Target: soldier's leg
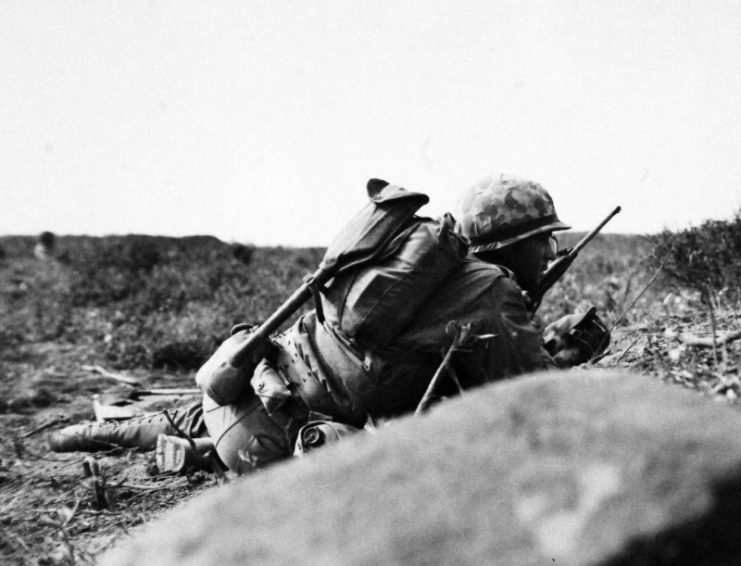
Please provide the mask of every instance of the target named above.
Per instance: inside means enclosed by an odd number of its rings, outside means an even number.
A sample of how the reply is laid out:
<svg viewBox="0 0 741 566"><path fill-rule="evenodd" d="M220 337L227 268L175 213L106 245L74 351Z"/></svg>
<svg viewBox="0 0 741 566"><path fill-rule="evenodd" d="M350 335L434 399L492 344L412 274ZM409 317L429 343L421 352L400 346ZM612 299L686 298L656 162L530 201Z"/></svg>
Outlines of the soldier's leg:
<svg viewBox="0 0 741 566"><path fill-rule="evenodd" d="M118 447L129 448L138 448L144 450L153 450L157 444L157 439L160 434L178 436L182 434L195 438L207 437L208 433L203 418L203 409L201 401L195 401L177 408L148 415L117 422L80 424L69 426L50 435L48 440L50 449L57 452L86 451L90 452L108 450Z"/></svg>
<svg viewBox="0 0 741 566"><path fill-rule="evenodd" d="M308 410L299 399L291 399L277 410L269 415L259 397L251 393L245 395L238 403L221 406L205 394L203 399L204 420L221 461L231 470L240 473L246 473L292 455L298 431L308 420Z"/></svg>

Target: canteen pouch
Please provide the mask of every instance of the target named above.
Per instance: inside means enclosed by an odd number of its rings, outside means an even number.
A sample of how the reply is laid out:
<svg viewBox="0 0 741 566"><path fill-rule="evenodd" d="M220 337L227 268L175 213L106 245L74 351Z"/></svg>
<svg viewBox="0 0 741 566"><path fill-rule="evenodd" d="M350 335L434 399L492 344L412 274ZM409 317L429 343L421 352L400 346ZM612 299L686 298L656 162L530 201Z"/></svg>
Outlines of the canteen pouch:
<svg viewBox="0 0 741 566"><path fill-rule="evenodd" d="M303 457L313 450L325 445L335 443L340 441L344 438L363 430L343 423L335 422L331 420L311 420L300 428L297 437L294 450L294 456L299 457Z"/></svg>
<svg viewBox="0 0 741 566"><path fill-rule="evenodd" d="M203 407L203 418L218 455L222 462L232 471L238 474L251 472L276 461L290 457L292 453L298 429L307 422L308 412L304 407L287 404L272 415L268 414L261 400L256 395L247 395L231 405L221 406L208 396L204 394Z"/></svg>

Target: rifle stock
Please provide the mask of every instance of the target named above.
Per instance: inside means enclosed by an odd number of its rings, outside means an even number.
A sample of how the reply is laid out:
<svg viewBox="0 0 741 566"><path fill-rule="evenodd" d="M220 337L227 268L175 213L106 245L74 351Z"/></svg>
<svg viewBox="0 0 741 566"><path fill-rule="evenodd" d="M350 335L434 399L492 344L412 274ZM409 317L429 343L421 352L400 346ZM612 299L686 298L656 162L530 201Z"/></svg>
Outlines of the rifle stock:
<svg viewBox="0 0 741 566"><path fill-rule="evenodd" d="M536 292L530 295L530 304L533 312L539 307L545 294L565 273L569 268L579 253L601 230L613 217L621 211L621 206L617 206L599 225L583 237L576 245L552 262L544 273L538 288Z"/></svg>

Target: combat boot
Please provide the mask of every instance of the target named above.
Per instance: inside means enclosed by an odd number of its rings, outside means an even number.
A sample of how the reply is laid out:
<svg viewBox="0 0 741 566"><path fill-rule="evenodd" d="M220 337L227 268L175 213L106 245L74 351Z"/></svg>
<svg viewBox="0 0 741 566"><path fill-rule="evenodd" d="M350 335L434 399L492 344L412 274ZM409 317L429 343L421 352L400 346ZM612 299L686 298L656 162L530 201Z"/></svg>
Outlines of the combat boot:
<svg viewBox="0 0 741 566"><path fill-rule="evenodd" d="M89 452L109 450L117 447L150 450L156 449L158 435L177 435L181 433L195 437L208 436L202 417L202 408L200 402L170 410L167 415L163 412L116 422L80 424L69 426L51 434L48 439L50 449L56 452L84 451Z"/></svg>
<svg viewBox="0 0 741 566"><path fill-rule="evenodd" d="M211 466L211 461L205 456L209 452L215 457L215 448L213 442L210 438L199 438L191 440L175 436L160 434L156 444L155 459L158 470L163 473L168 472L180 473L189 470L208 470ZM219 462L215 458L213 462ZM221 465L222 470L226 467Z"/></svg>
<svg viewBox="0 0 741 566"><path fill-rule="evenodd" d="M94 452L116 448L138 448L142 450L153 450L157 444L157 437L161 434L174 435L182 433L194 437L208 436L203 420L203 411L200 401L168 411L167 416L164 412L108 423L96 423L72 425L49 435L49 448L55 452Z"/></svg>
<svg viewBox="0 0 741 566"><path fill-rule="evenodd" d="M139 448L145 450L150 450L154 448L159 434L170 434L174 432L172 427L166 420L156 419L134 418L123 421L104 423L95 423L71 425L53 433L49 437L48 441L50 449L56 452L63 452L82 451L89 452L109 450L117 447L126 448Z"/></svg>

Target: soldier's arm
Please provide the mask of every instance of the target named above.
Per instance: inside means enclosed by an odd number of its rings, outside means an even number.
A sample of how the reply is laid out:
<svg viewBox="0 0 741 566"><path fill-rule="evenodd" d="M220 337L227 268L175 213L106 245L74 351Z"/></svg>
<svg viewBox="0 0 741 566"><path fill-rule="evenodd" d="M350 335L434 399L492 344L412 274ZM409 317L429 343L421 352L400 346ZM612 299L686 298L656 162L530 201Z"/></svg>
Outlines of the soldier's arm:
<svg viewBox="0 0 741 566"><path fill-rule="evenodd" d="M491 356L491 363L504 378L549 368L557 368L556 363L543 346L541 334L531 322L531 316L523 299L521 289L515 280L510 278L502 278L499 282L497 292L498 302L496 312L496 336L493 340Z"/></svg>

